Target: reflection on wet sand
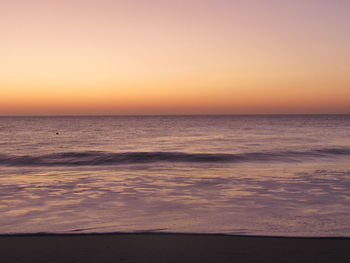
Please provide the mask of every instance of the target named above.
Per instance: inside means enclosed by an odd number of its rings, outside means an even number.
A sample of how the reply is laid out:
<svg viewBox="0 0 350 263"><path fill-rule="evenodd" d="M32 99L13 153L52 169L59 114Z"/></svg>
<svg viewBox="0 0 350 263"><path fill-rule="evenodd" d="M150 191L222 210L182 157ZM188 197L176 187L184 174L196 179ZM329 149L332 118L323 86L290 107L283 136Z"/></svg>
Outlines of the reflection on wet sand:
<svg viewBox="0 0 350 263"><path fill-rule="evenodd" d="M0 191L1 195L0 212L0 233L29 232L98 232L121 231L152 231L249 234L303 236L350 236L350 213L348 209L350 205L350 166L345 163L336 165L329 164L320 169L311 165L301 167L291 165L275 166L264 165L209 167L197 167L173 166L170 171L165 164L156 166L141 165L132 167L107 167L103 170L87 169L80 171L68 168L49 172L42 172L29 169L20 173L10 170L0 176Z"/></svg>

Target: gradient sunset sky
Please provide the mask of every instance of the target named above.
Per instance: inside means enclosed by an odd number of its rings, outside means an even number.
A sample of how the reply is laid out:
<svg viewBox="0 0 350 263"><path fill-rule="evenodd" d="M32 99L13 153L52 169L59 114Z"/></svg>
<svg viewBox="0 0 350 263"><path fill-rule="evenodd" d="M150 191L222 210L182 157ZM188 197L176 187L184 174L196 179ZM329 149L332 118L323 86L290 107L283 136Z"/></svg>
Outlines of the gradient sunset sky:
<svg viewBox="0 0 350 263"><path fill-rule="evenodd" d="M151 114L244 114L267 113L350 113L350 0L130 0L0 0L0 115Z"/></svg>

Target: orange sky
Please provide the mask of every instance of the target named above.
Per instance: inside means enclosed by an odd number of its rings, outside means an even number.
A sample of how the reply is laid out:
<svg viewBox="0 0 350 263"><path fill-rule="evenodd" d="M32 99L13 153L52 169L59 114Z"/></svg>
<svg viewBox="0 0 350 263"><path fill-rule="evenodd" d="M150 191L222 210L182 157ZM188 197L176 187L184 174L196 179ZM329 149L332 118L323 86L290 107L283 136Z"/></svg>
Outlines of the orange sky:
<svg viewBox="0 0 350 263"><path fill-rule="evenodd" d="M350 1L344 0L268 0L264 1L252 0L176 0L132 0L128 1L110 0L2 0L0 6L0 115L139 114L202 114L307 113L350 113Z"/></svg>

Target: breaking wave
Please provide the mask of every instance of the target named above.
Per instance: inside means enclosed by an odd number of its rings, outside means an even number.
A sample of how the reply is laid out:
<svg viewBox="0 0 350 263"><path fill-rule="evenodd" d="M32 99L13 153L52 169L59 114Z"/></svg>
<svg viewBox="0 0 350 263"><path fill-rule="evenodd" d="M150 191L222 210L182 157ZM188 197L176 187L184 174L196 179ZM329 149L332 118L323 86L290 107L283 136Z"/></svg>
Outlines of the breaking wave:
<svg viewBox="0 0 350 263"><path fill-rule="evenodd" d="M275 161L280 162L285 162L302 161L309 158L318 158L342 156L350 156L350 148L324 148L315 150L303 151L262 152L243 153L237 154L215 153L193 153L171 152L128 152L118 153L98 151L72 152L67 152L50 154L38 156L32 156L26 155L22 156L0 155L0 165L5 166L80 166L93 165L91 166L106 165L133 164L143 163L166 162L175 162L184 163L188 162L197 163L221 163L256 162L271 162Z"/></svg>

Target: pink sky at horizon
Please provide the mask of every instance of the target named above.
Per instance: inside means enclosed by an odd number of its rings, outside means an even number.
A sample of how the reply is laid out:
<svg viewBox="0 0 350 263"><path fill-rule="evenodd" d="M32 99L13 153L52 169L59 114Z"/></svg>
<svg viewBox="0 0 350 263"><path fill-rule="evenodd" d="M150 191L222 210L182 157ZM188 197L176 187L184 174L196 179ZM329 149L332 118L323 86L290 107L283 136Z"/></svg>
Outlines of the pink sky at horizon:
<svg viewBox="0 0 350 263"><path fill-rule="evenodd" d="M0 2L0 115L142 114L226 114L283 113L350 113L350 0L287 0L283 1L271 0L262 1L196 0L179 1L172 0L128 1L96 0L48 1L40 0L5 0Z"/></svg>

